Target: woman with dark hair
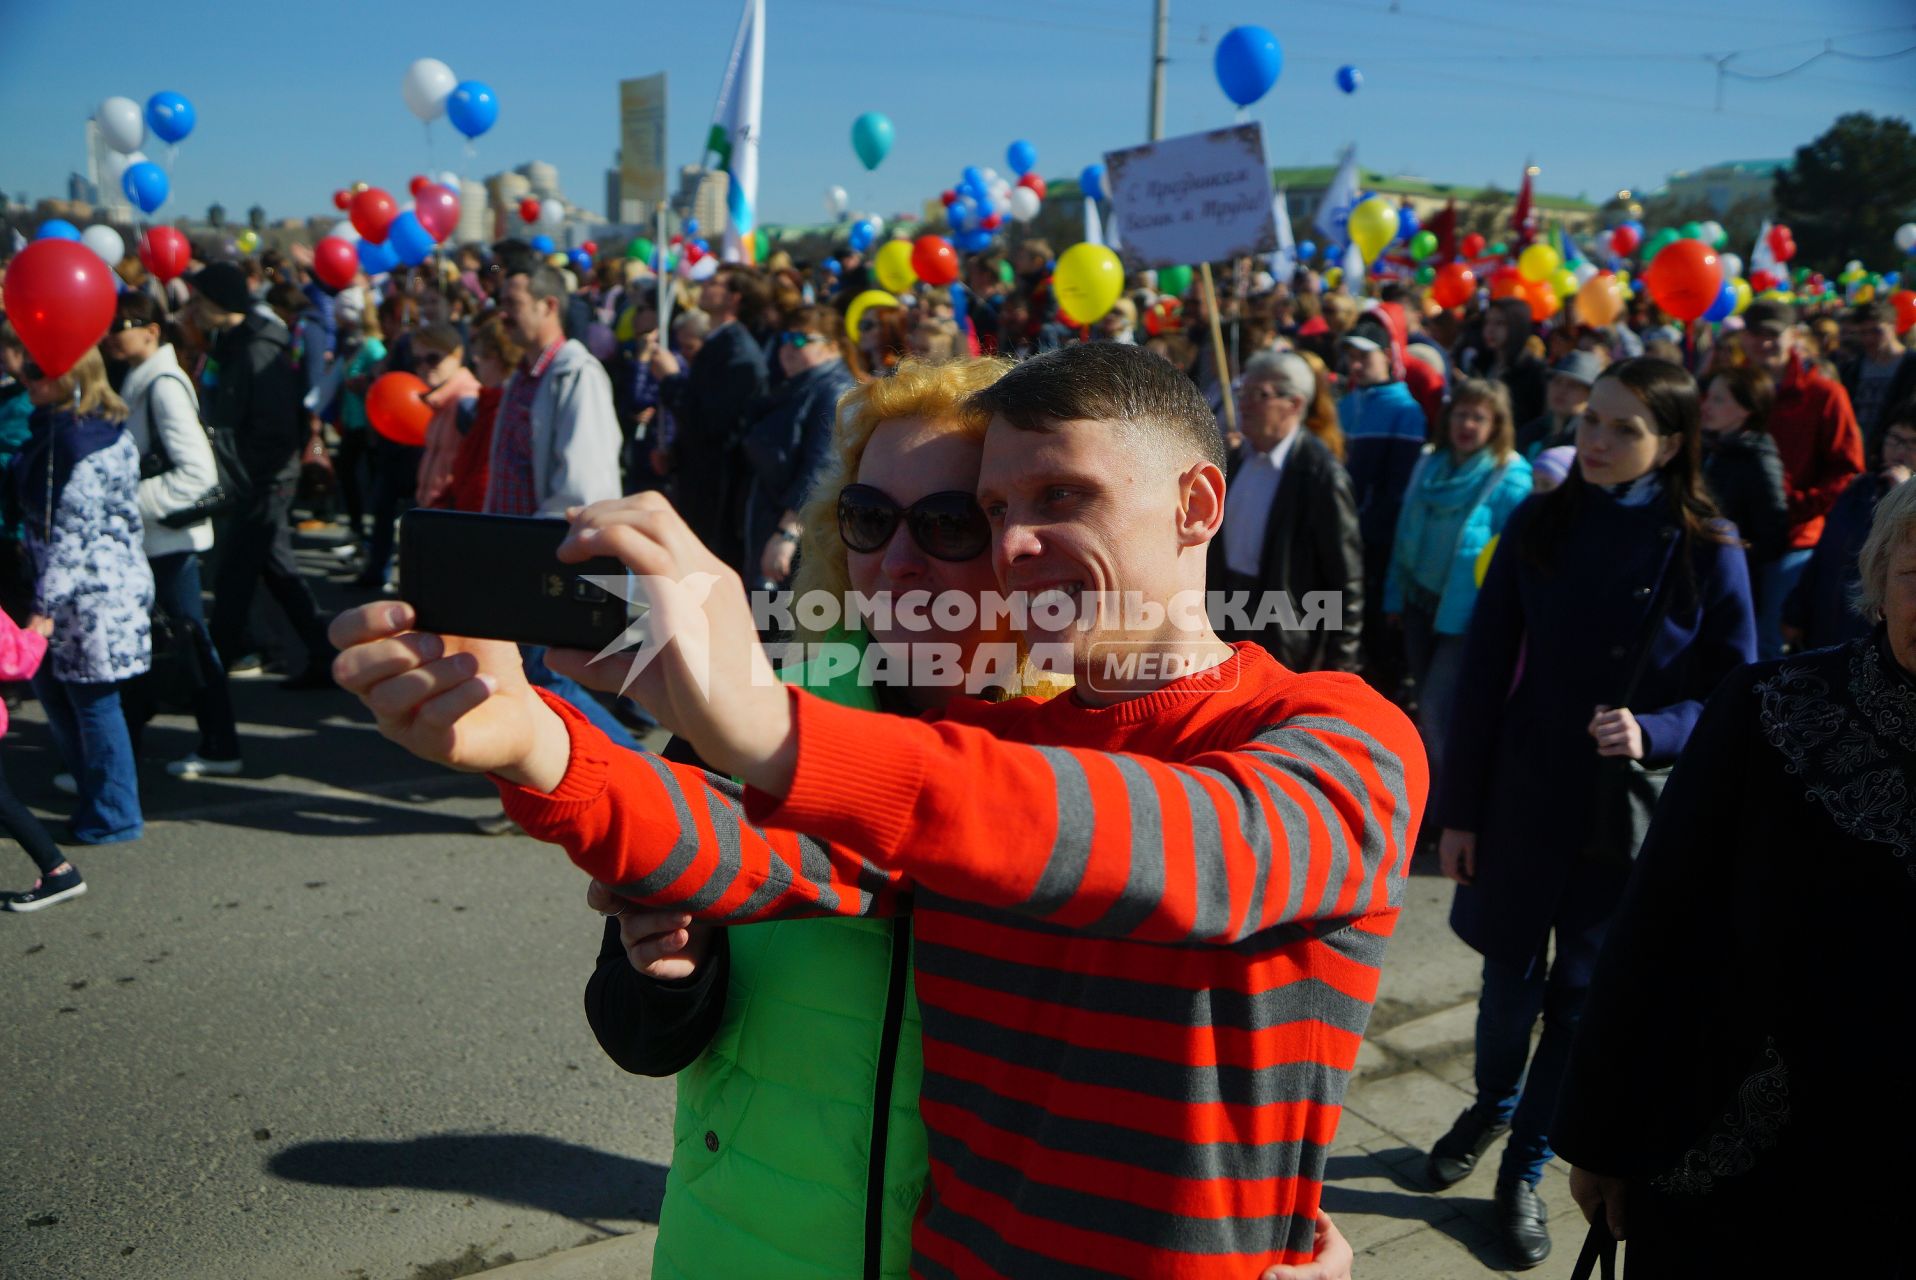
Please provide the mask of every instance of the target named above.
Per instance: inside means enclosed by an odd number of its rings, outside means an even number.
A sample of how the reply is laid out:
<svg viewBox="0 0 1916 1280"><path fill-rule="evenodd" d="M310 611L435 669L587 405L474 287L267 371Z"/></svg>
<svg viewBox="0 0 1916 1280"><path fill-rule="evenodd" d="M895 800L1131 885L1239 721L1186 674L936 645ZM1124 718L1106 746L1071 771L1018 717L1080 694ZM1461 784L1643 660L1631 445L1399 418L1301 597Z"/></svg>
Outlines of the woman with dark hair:
<svg viewBox="0 0 1916 1280"><path fill-rule="evenodd" d="M1699 397L1695 381L1677 365L1646 358L1613 364L1598 378L1577 431L1577 466L1562 486L1518 506L1492 559L1469 625L1445 757L1432 808L1444 874L1457 882L1451 927L1485 958L1474 1058L1477 1100L1430 1151L1426 1174L1438 1190L1463 1180L1498 1136L1511 1134L1496 1186L1497 1219L1513 1266L1533 1267L1550 1252L1545 1215L1535 1188L1551 1155L1547 1131L1598 950L1620 900L1659 775L1681 752L1705 700L1728 672L1754 657L1755 636L1746 562L1734 529L1717 517L1700 475ZM1541 1014L1544 1032L1533 1056L1530 1035Z"/></svg>
<svg viewBox="0 0 1916 1280"><path fill-rule="evenodd" d="M1484 313L1482 324L1482 347L1473 352L1466 371L1472 376L1502 381L1509 390L1514 420L1519 423L1529 423L1547 411L1547 371L1543 361L1527 349L1533 323L1528 304L1520 298L1493 299Z"/></svg>
<svg viewBox="0 0 1916 1280"><path fill-rule="evenodd" d="M858 382L844 360L841 323L834 308L810 305L787 314L774 342L775 360L783 375L767 400L764 410L747 428L740 445L749 469L744 507L745 547L760 580L777 585L791 576L802 526L801 512L828 451L840 398Z"/></svg>
<svg viewBox="0 0 1916 1280"><path fill-rule="evenodd" d="M1705 483L1719 511L1734 524L1745 541L1753 595L1763 567L1780 555L1789 528L1784 470L1776 445L1768 433L1768 418L1774 403L1774 384L1762 367L1746 364L1724 366L1708 378L1701 408L1704 453L1703 466Z"/></svg>

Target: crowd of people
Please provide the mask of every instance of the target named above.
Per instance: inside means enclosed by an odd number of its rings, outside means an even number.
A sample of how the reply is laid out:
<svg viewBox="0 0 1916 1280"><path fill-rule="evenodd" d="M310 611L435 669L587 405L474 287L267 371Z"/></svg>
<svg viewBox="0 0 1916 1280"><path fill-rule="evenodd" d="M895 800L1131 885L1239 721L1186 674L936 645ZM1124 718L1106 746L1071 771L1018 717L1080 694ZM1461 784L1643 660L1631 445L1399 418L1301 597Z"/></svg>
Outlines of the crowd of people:
<svg viewBox="0 0 1916 1280"><path fill-rule="evenodd" d="M227 678L277 668L293 692L346 686L409 751L496 780L503 812L481 825L563 845L607 918L586 1011L607 1053L629 1071L680 1078L656 1275L1155 1274L1347 1276L1351 1252L1318 1203L1326 1156L1415 854L1456 882L1451 927L1483 957L1473 1103L1430 1148L1423 1175L1433 1192L1462 1182L1503 1138L1494 1201L1509 1266L1537 1266L1552 1248L1538 1183L1556 1153L1575 1164L1578 1202L1632 1247L1632 1274L1690 1274L1745 1247L1871 1143L1840 1111L1868 1073L1845 1031L1911 1005L1890 977L1908 964L1916 873L1916 362L1884 301L1813 316L1770 296L1717 326L1669 324L1641 300L1614 325L1536 321L1516 297L1438 308L1416 285L1231 270L1224 295L1161 296L1151 272L1088 326L1060 318L1042 240L968 259L961 292L922 285L846 320L871 275L862 254L722 266L696 285L609 259L581 277L512 240L334 291L299 252L208 262L167 286L130 264L110 334L66 374L47 378L0 326L0 464L8 469L0 680L32 680L75 800L67 845L139 839L139 732L159 709L191 710L201 738L170 774L227 777L245 769ZM565 555L615 554L647 576L712 572L710 681L693 691L675 663L607 674L574 651L420 634L393 578L397 517L414 506L572 520ZM1006 635L984 615L907 631L895 618L767 637L746 589L861 593L1128 592L1160 606L1209 588L1207 616L1125 638L1179 649L1189 675L1096 679L1097 627ZM874 687L831 662L785 669L771 686L761 641L796 638L878 649L1064 646L1070 679L1027 669L986 698L922 682ZM33 911L85 891L79 869L0 777L0 819L40 869L6 907ZM338 527L339 588L366 601L325 625L293 541ZM379 430L374 382L393 369L418 375L431 421L420 445ZM1794 946L1809 910L1866 918L1860 958ZM261 581L288 625L261 635L254 600ZM657 723L675 735L662 756L639 745Z"/></svg>

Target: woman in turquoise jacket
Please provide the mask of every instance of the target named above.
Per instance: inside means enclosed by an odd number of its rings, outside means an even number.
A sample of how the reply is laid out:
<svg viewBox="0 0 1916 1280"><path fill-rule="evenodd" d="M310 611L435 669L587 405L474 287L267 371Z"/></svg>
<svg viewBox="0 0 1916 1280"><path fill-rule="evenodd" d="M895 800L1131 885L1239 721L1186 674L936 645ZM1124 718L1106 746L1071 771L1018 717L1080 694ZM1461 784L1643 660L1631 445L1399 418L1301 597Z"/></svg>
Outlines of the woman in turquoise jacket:
<svg viewBox="0 0 1916 1280"><path fill-rule="evenodd" d="M1410 480L1397 527L1383 598L1386 616L1403 627L1420 728L1436 778L1466 633L1478 590L1477 562L1485 547L1501 532L1512 510L1532 492L1531 467L1515 449L1513 417L1508 390L1499 382L1469 378L1454 388L1440 442L1425 452Z"/></svg>

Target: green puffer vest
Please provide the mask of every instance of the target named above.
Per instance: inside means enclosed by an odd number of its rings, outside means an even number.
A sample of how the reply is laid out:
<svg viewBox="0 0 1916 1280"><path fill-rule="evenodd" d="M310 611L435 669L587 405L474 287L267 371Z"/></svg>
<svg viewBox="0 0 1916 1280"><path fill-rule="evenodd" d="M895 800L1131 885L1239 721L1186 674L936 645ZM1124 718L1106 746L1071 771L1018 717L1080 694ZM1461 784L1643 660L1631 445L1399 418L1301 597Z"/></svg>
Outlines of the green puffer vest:
<svg viewBox="0 0 1916 1280"><path fill-rule="evenodd" d="M653 1280L857 1280L861 1277L903 1280L909 1275L911 1227L927 1178L927 1145L918 1105L922 1068L920 1015L911 982L909 916L895 920L812 919L729 928L730 974L723 1020L710 1045L678 1078L674 1147L653 1261ZM841 705L877 710L871 690L856 683L856 671L828 684L812 684L802 667L795 682ZM868 1258L868 1231L878 1256Z"/></svg>

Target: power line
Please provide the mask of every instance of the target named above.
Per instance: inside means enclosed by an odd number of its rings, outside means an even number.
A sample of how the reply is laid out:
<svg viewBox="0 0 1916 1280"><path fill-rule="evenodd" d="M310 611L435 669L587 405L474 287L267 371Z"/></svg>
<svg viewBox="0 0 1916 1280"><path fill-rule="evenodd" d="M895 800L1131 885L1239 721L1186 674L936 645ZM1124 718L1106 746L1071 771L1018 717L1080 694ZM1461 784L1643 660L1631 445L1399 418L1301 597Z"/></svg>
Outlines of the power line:
<svg viewBox="0 0 1916 1280"><path fill-rule="evenodd" d="M1916 53L1916 44L1901 49L1881 54L1859 54L1827 47L1796 65L1773 73L1754 73L1741 71L1726 65L1720 66L1721 74L1747 81L1764 81L1780 79L1793 75L1827 58L1838 58L1851 61L1865 62L1884 61Z"/></svg>

